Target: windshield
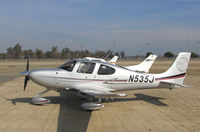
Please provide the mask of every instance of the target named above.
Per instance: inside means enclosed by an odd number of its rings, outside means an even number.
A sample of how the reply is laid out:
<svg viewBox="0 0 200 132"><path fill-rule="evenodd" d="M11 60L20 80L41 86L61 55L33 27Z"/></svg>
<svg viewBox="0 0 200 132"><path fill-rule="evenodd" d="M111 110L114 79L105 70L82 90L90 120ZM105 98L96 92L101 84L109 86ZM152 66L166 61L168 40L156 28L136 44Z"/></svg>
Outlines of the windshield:
<svg viewBox="0 0 200 132"><path fill-rule="evenodd" d="M60 66L60 68L66 70L66 71L70 71L70 73L73 69L76 63L76 61L71 61L69 62L68 62Z"/></svg>

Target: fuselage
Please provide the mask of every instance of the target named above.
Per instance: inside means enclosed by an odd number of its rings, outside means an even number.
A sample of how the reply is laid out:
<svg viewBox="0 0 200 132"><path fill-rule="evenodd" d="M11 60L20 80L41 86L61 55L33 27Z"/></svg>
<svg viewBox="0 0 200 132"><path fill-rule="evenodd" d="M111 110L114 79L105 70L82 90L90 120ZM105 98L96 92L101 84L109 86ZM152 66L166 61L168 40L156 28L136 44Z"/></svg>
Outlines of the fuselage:
<svg viewBox="0 0 200 132"><path fill-rule="evenodd" d="M150 74L135 72L126 68L115 65L110 64L110 63L98 61L84 60L74 60L59 66L61 67L50 69L38 69L30 71L29 75L32 80L36 83L45 87L50 88L55 90L64 89L70 89L74 87L75 85L80 84L94 84L100 86L102 86L106 88L113 89L113 91L126 90L136 89L149 88L158 87L159 85L159 80L155 79L158 78L158 74Z"/></svg>

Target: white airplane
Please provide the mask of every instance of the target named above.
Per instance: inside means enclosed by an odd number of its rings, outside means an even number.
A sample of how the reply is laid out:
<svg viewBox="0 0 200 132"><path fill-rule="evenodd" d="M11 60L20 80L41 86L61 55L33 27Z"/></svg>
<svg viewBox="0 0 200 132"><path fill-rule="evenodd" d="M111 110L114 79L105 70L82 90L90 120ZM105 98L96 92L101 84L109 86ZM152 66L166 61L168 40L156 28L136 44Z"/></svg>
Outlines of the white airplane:
<svg viewBox="0 0 200 132"><path fill-rule="evenodd" d="M149 71L149 70L157 57L157 55L154 55L152 54L148 56L144 61L137 65L129 66L125 67L125 68L135 71L148 73Z"/></svg>
<svg viewBox="0 0 200 132"><path fill-rule="evenodd" d="M38 69L29 71L29 62L27 59L27 67L26 71L21 73L26 76L24 83L24 91L29 79L42 86L46 87L46 90L42 92L35 96L32 100L34 104L42 104L50 102L48 99L38 97L50 90L61 91L76 91L82 96L87 96L91 100L95 98L99 99L99 102L82 103L82 107L88 110L95 110L105 107L101 103L101 98L123 97L127 95L125 94L115 93L118 91L132 90L141 89L164 88L173 88L182 86L183 87L187 87L183 83L185 78L191 53L186 52L178 53L178 56L174 62L171 66L166 72L159 74L152 74L142 73L136 72L126 68L111 64L107 62L104 62L92 60L73 60L66 63L57 68L51 69Z"/></svg>
<svg viewBox="0 0 200 132"><path fill-rule="evenodd" d="M85 57L82 59L90 60L94 60L99 61L106 62L105 59L99 58L89 57ZM108 63L115 64L118 58L118 56L114 56L110 61L107 62L110 62Z"/></svg>
<svg viewBox="0 0 200 132"><path fill-rule="evenodd" d="M149 71L149 70L157 57L157 55L154 55L152 54L148 56L144 61L137 65L134 65L125 67L125 68L135 71L139 72L143 72L148 73ZM99 61L106 62L105 59L98 58L88 57L84 57L83 59L91 60L95 60ZM118 56L114 56L110 61L108 61L109 63L114 64L115 64L118 58Z"/></svg>

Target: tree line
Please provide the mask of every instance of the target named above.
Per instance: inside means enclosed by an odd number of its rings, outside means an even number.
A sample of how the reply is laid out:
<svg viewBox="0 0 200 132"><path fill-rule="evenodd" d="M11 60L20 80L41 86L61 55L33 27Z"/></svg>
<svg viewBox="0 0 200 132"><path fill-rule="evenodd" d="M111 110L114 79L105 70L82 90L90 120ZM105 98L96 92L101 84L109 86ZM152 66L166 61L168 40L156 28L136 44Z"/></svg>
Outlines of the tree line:
<svg viewBox="0 0 200 132"><path fill-rule="evenodd" d="M60 51L59 51L57 46L53 46L50 51L48 51L44 52L42 49L36 48L34 52L32 49L24 50L22 50L22 45L18 44L16 44L12 47L7 48L7 52L5 53L0 53L0 59L25 59L28 57L32 59L73 59L77 58L90 57L103 58L107 56L108 54L108 58L111 58L116 55L117 56L122 59L127 58L127 57L124 51L116 52L114 52L110 50L107 51L97 50L93 52L91 52L87 50L71 50L68 48L64 48ZM169 58L176 57L174 56L176 55L169 51L168 51L163 54L163 57ZM198 58L198 54L192 52L191 57L194 58ZM145 55L145 57L149 56L150 54L154 54L151 52L147 52ZM134 56L137 57L137 56L138 55Z"/></svg>
<svg viewBox="0 0 200 132"><path fill-rule="evenodd" d="M44 52L42 49L36 48L34 52L32 49L24 50L22 50L22 45L18 44L17 44L12 47L7 48L7 52L5 53L0 53L0 59L25 59L28 57L32 59L70 59L88 57L93 57L102 58L107 56L108 54L108 58L111 58L116 55L123 59L126 57L124 51L118 52L114 52L110 50L107 51L97 50L95 52L91 52L87 50L74 50L76 51L71 50L68 48L64 48L60 51L59 51L57 46L53 46L50 51L48 51Z"/></svg>
<svg viewBox="0 0 200 132"><path fill-rule="evenodd" d="M163 57L170 58L175 57L175 54L171 53L173 52L168 51L164 53L163 56ZM198 58L198 54L197 54L193 52L191 52L191 58ZM151 54L154 54L151 52L147 52L145 56L146 57L147 57Z"/></svg>

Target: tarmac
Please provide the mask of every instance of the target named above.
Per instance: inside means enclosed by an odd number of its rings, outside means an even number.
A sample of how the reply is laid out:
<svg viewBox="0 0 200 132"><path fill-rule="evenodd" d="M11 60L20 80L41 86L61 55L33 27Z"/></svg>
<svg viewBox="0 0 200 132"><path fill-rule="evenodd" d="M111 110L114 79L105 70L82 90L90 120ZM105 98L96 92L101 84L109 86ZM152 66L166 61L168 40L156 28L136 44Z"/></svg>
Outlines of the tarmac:
<svg viewBox="0 0 200 132"><path fill-rule="evenodd" d="M23 132L27 131L50 132L94 132L133 132L150 131L157 132L161 131L170 132L200 132L200 88L199 84L200 76L200 60L192 60L189 66L189 68L185 83L192 86L188 88L179 88L171 90L167 89L154 89L146 90L124 91L128 96L124 98L115 98L112 102L112 100L107 101L103 99L104 108L98 111L86 111L80 106L86 100L82 100L77 96L63 92L59 93L54 91L47 92L43 97L50 99L51 103L43 105L33 105L31 102L32 96L46 89L29 80L25 93L23 89L24 77L20 77L18 73L25 69L25 63L20 64L16 63L0 63L1 68L0 73L1 71L0 80L4 81L0 83L0 132L11 132L15 131ZM157 61L153 66L151 72L160 72L166 70L172 62L171 60L167 61ZM63 62L59 62L51 65L44 63L33 63L31 68L36 67L57 66ZM128 62L121 62L121 64L126 63L128 66ZM139 63L137 61L133 63Z"/></svg>

